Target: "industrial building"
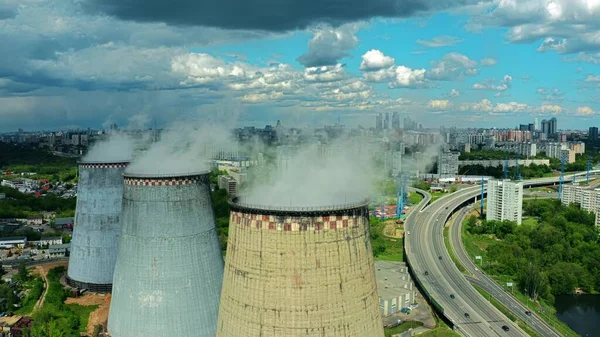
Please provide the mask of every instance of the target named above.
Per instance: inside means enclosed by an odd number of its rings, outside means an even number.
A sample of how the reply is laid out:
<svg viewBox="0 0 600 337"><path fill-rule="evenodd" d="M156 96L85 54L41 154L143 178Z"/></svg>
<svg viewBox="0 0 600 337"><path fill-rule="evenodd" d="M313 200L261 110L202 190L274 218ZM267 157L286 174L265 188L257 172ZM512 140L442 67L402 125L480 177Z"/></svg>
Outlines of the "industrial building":
<svg viewBox="0 0 600 337"><path fill-rule="evenodd" d="M19 248L23 248L27 245L28 239L27 241L27 237L23 236L24 237L6 237L0 238L0 248L12 248L16 247Z"/></svg>
<svg viewBox="0 0 600 337"><path fill-rule="evenodd" d="M328 207L282 207L252 206L234 198L230 203L231 211L228 242L218 327L216 337L290 337L325 336L380 337L384 336L379 304L370 237L368 202Z"/></svg>
<svg viewBox="0 0 600 337"><path fill-rule="evenodd" d="M219 189L223 189L227 190L227 194L230 196L233 196L237 195L238 191L238 184L236 180L232 177L227 175L222 175L218 177L218 185Z"/></svg>
<svg viewBox="0 0 600 337"><path fill-rule="evenodd" d="M67 282L71 287L86 289L96 292L110 292L117 253L118 238L120 234L120 227L119 220L122 208L123 179L122 175L128 163L124 162L115 162L111 163L83 161L79 163L79 180L74 229L71 244L69 264L67 274Z"/></svg>
<svg viewBox="0 0 600 337"><path fill-rule="evenodd" d="M407 308L415 302L415 292L413 282L411 281L407 266L403 262L375 261L377 286L379 298L380 311L382 316L386 317L400 311L404 308Z"/></svg>
<svg viewBox="0 0 600 337"><path fill-rule="evenodd" d="M48 249L48 254L51 258L64 257L68 257L70 254L70 250L71 244L69 243L67 244L62 244L50 245Z"/></svg>
<svg viewBox="0 0 600 337"><path fill-rule="evenodd" d="M595 214L595 222L596 226L600 226L600 189L592 189L588 187L569 184L563 185L561 201L563 205L568 205L572 203L578 204L580 208Z"/></svg>
<svg viewBox="0 0 600 337"><path fill-rule="evenodd" d="M121 218L122 231L119 242L119 252L115 268L112 299L108 322L108 331L112 337L140 337L144 336L163 337L214 337L216 333L217 319L223 274L223 258L217 234L210 194L208 172L177 175L148 175L126 172L124 176L123 212ZM244 295L251 296L252 292Z"/></svg>
<svg viewBox="0 0 600 337"><path fill-rule="evenodd" d="M438 156L438 172L439 178L454 177L458 175L459 162L458 160L461 153L441 150Z"/></svg>
<svg viewBox="0 0 600 337"><path fill-rule="evenodd" d="M523 183L519 181L489 179L487 182L487 190L486 221L495 220L502 221L507 220L517 222L517 224L522 224Z"/></svg>

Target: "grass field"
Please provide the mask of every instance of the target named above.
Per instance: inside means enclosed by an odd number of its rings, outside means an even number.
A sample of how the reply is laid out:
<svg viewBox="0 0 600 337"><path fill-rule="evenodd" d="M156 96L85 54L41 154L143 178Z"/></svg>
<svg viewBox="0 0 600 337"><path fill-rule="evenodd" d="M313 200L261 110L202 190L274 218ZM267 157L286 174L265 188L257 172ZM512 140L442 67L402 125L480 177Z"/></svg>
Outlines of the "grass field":
<svg viewBox="0 0 600 337"><path fill-rule="evenodd" d="M84 306L77 304L67 304L66 306L72 310L72 311L78 315L80 320L79 329L80 332L84 332L87 330L87 326L90 314L98 308L98 305Z"/></svg>
<svg viewBox="0 0 600 337"><path fill-rule="evenodd" d="M371 217L371 231L376 235L376 239L371 239L374 254L376 259L388 261L403 261L403 238L391 238L384 235L384 229L386 225L386 221L381 221Z"/></svg>
<svg viewBox="0 0 600 337"><path fill-rule="evenodd" d="M467 273L467 271L460 261L458 259L455 254L455 253L450 244L450 237L449 239L450 232L449 234L450 228L445 226L444 231L444 241L448 252L450 256L454 263L457 267L462 273Z"/></svg>
<svg viewBox="0 0 600 337"><path fill-rule="evenodd" d="M475 256L482 256L483 264L484 268L487 260L487 248L491 242L495 242L495 239L493 235L476 235L472 234L467 231L467 220L464 220L462 228L462 238L465 249L468 255L471 259L475 259ZM476 261L478 266L480 265L481 261Z"/></svg>
<svg viewBox="0 0 600 337"><path fill-rule="evenodd" d="M522 225L535 226L539 225L538 224L538 220L536 218L530 217L524 217L522 221Z"/></svg>
<svg viewBox="0 0 600 337"><path fill-rule="evenodd" d="M427 332L426 332L417 336L426 337L461 337L461 335L448 328L444 327L439 327L441 328L436 328Z"/></svg>
<svg viewBox="0 0 600 337"><path fill-rule="evenodd" d="M401 324L393 328L384 330L385 334L385 337L390 337L396 334L399 334L408 330L412 327L413 329L422 326L423 324L422 322L414 321L410 322L404 322Z"/></svg>
<svg viewBox="0 0 600 337"><path fill-rule="evenodd" d="M449 194L450 193L438 192L431 192L431 203L432 203L444 196Z"/></svg>
<svg viewBox="0 0 600 337"><path fill-rule="evenodd" d="M422 195L418 194L420 193L413 192L408 195L408 200L411 205L416 205L422 201L423 199Z"/></svg>

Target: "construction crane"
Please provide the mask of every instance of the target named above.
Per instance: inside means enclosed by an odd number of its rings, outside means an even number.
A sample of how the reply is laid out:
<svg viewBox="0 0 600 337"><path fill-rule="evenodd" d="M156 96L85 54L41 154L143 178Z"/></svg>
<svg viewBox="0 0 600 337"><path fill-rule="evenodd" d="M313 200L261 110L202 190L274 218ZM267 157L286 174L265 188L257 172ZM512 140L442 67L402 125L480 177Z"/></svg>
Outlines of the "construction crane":
<svg viewBox="0 0 600 337"><path fill-rule="evenodd" d="M407 202L407 191L406 180L404 176L400 175L399 175L397 179L398 183L397 201L396 206L396 218L400 218Z"/></svg>
<svg viewBox="0 0 600 337"><path fill-rule="evenodd" d="M590 173L592 165L592 158L590 157L588 157L587 165L586 182L588 185L590 182Z"/></svg>
<svg viewBox="0 0 600 337"><path fill-rule="evenodd" d="M558 196L560 201L562 201L562 197L563 185L564 177L565 165L566 157L564 153L563 153L561 157L561 171L559 181L559 187Z"/></svg>
<svg viewBox="0 0 600 337"><path fill-rule="evenodd" d="M481 180L481 203L480 212L480 216L483 217L484 211L484 178L482 175Z"/></svg>

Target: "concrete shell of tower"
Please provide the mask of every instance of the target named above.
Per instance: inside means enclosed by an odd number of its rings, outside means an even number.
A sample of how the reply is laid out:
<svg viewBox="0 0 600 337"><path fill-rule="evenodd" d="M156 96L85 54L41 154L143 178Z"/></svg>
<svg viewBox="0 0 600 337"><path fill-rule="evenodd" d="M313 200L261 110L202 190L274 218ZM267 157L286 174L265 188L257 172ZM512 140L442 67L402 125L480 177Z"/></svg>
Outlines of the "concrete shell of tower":
<svg viewBox="0 0 600 337"><path fill-rule="evenodd" d="M110 292L117 255L117 247L120 230L120 218L122 207L123 179L122 175L128 163L124 162L116 162L110 163L85 161L79 163L79 176L75 220L71 244L67 282L72 286L98 292Z"/></svg>
<svg viewBox="0 0 600 337"><path fill-rule="evenodd" d="M115 269L112 298L108 322L108 331L112 337L210 337L215 335L223 272L223 259L218 238L211 201L208 173L167 176L147 176L126 173L124 177L123 211L121 219L122 229L119 245L119 252Z"/></svg>
<svg viewBox="0 0 600 337"><path fill-rule="evenodd" d="M230 202L231 214L217 337L313 337L384 337L377 292L371 243L367 203L328 209L293 209L289 208L268 209L240 204L235 199Z"/></svg>

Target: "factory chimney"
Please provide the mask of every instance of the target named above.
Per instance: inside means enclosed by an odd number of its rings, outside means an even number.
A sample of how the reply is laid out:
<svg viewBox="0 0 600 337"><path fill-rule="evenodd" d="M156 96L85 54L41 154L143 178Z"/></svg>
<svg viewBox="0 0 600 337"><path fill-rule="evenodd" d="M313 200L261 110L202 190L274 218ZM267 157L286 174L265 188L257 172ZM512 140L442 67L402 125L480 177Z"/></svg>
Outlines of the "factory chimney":
<svg viewBox="0 0 600 337"><path fill-rule="evenodd" d="M239 199L234 199L230 202L231 210L227 253L216 337L304 337L313 336L384 337L384 331L380 315L371 244L367 202L329 207L266 207L246 204Z"/></svg>
<svg viewBox="0 0 600 337"><path fill-rule="evenodd" d="M127 171L124 176L123 213L121 219L122 230L119 245L119 251L114 276L113 292L108 322L108 330L112 337L215 337L223 271L223 259L219 244L211 202L208 173L170 174L140 174Z"/></svg>
<svg viewBox="0 0 600 337"><path fill-rule="evenodd" d="M79 178L75 219L75 223L71 245L68 271L66 281L72 287L87 289L94 292L110 292L117 253L117 246L120 229L119 219L122 208L123 181L122 176L128 162L98 162L85 160L79 163Z"/></svg>

